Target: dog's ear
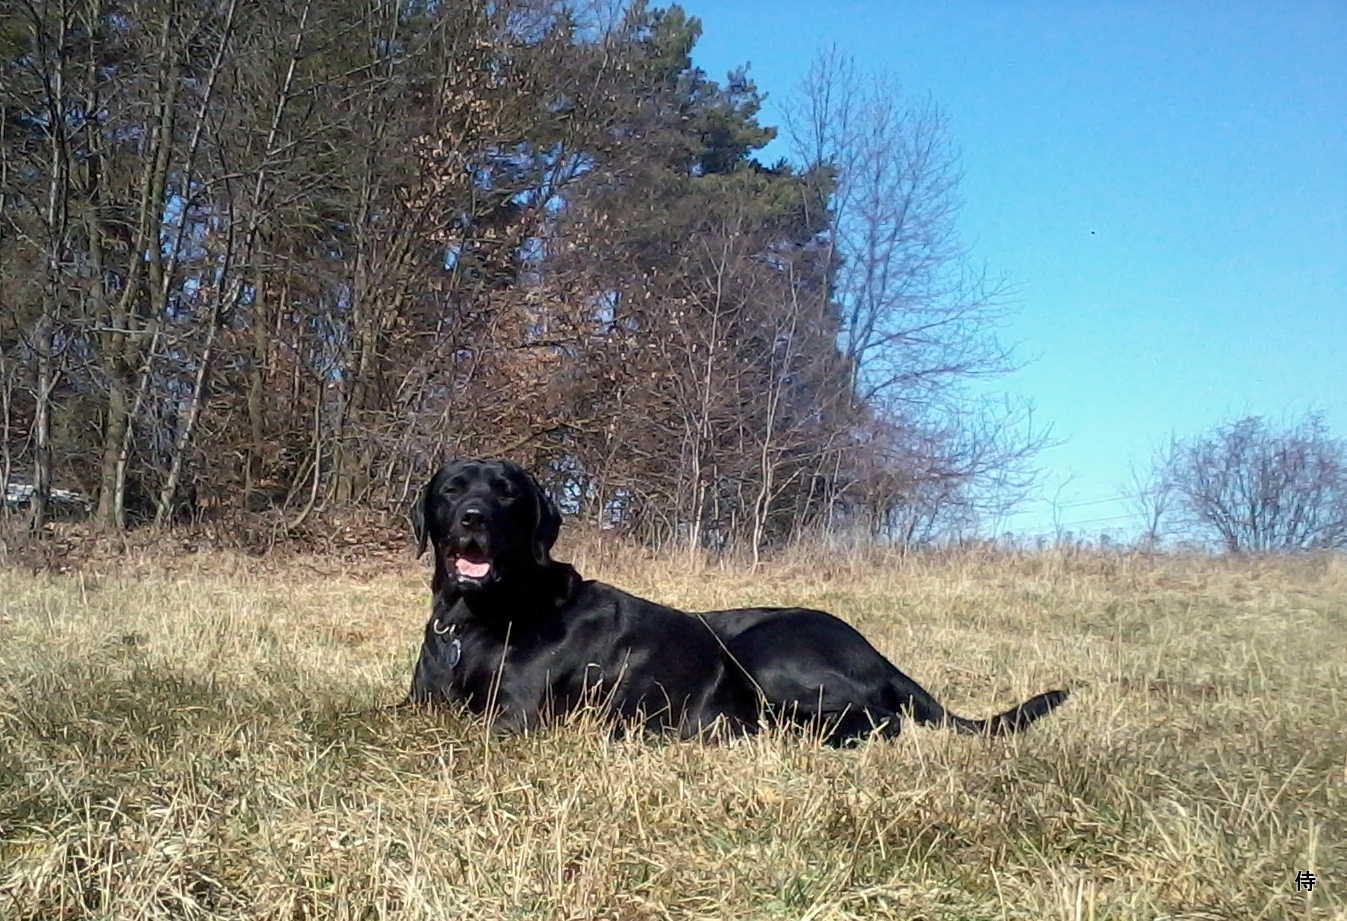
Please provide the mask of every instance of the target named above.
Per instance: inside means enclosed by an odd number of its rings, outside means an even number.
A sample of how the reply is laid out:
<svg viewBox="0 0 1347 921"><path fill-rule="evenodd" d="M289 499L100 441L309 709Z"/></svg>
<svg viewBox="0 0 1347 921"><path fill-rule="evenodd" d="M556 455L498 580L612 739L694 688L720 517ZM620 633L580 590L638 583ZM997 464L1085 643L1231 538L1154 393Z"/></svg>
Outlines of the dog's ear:
<svg viewBox="0 0 1347 921"><path fill-rule="evenodd" d="M556 504L542 487L534 479L533 483L538 515L533 537L533 547L535 559L539 565L546 565L550 560L550 551L558 537L562 521L561 514Z"/></svg>
<svg viewBox="0 0 1347 921"><path fill-rule="evenodd" d="M419 494L409 510L408 517L412 525L414 538L417 543L416 557L419 559L424 553L427 547L428 539L427 517L430 499L433 493L438 476L438 472L430 480Z"/></svg>

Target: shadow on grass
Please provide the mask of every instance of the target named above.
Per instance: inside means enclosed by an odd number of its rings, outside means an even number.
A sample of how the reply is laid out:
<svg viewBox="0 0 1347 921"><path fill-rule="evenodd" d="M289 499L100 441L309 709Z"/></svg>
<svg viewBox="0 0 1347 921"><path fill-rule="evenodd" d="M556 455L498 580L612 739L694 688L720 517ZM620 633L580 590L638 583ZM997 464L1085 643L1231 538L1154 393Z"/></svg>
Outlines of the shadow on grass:
<svg viewBox="0 0 1347 921"><path fill-rule="evenodd" d="M13 678L0 700L0 832L21 827L49 827L84 803L121 802L120 808L134 810L140 794L152 788L187 786L206 795L249 782L249 775L293 759L313 779L357 779L369 759L387 760L389 755L415 756L414 749L434 749L472 729L471 722L365 705L349 696L305 696L288 687L233 682L217 673L196 675L137 656L114 655L93 660L46 661L41 672Z"/></svg>

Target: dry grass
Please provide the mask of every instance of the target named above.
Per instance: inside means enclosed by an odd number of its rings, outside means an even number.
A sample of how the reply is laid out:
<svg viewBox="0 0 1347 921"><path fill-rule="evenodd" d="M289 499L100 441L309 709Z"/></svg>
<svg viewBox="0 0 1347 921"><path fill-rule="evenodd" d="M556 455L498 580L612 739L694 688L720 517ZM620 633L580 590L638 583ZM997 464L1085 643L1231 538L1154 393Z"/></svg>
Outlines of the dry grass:
<svg viewBox="0 0 1347 921"><path fill-rule="evenodd" d="M261 574L218 555L165 570L45 577L0 569L0 918L76 918L600 918L1211 919L1347 918L1347 712L1341 692L1347 648L1347 560L1234 561L1092 556L860 556L845 561L804 554L762 569L689 569L679 561L591 543L561 550L587 574L692 610L758 602L821 605L855 622L900 664L957 711L981 716L1050 685L1076 689L1071 703L1018 739L995 742L922 729L851 751L825 751L795 736L769 736L717 746L616 740L584 720L526 737L494 739L478 724L452 715L380 711L405 690L428 604L423 570L410 564L344 575L313 559ZM1320 880L1312 896L1294 891L1293 874L1309 868Z"/></svg>

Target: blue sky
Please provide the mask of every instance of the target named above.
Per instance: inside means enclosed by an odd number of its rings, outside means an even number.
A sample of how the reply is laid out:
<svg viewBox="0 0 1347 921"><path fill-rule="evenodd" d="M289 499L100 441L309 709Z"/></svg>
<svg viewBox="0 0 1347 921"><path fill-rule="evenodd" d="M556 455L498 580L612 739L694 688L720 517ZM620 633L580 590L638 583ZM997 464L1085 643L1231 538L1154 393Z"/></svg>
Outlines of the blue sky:
<svg viewBox="0 0 1347 921"><path fill-rule="evenodd" d="M1000 332L1028 365L998 381L997 388L1034 400L1036 423L1049 424L1062 444L1042 452L1043 488L1005 527L1026 534L1051 533L1055 523L1088 534L1131 526L1121 494L1129 482L1129 464L1145 465L1155 444L1251 413L1283 418L1320 410L1334 433L1347 438L1347 1L1269 0L1262 2L906 2L902 0L685 0L685 9L704 23L693 61L715 79L743 63L768 98L762 121L780 125L779 111L818 49L835 43L863 68L893 73L914 100L930 93L947 114L963 165L961 232L977 261L1009 274L1017 290L1014 312ZM779 144L767 149L766 161L789 153Z"/></svg>

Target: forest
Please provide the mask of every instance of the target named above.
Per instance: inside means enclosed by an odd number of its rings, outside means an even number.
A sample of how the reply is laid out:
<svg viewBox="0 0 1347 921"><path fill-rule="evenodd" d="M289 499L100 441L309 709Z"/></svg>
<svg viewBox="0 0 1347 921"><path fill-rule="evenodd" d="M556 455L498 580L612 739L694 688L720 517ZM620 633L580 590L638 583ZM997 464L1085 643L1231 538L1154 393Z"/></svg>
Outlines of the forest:
<svg viewBox="0 0 1347 921"><path fill-rule="evenodd" d="M6 0L0 23L0 473L11 514L36 530L55 516L87 515L98 529L161 528L205 516L270 515L285 529L348 508L400 516L434 468L453 455L508 456L536 470L570 515L651 543L758 551L822 532L918 543L958 532L1024 494L1042 440L1026 404L990 394L979 382L1015 366L995 332L1012 291L1005 278L977 266L957 234L959 161L941 108L825 49L791 96L767 109L746 68L714 79L691 63L701 24L677 6L524 0L425 2L274 0ZM779 136L791 153L764 163L763 148Z"/></svg>

